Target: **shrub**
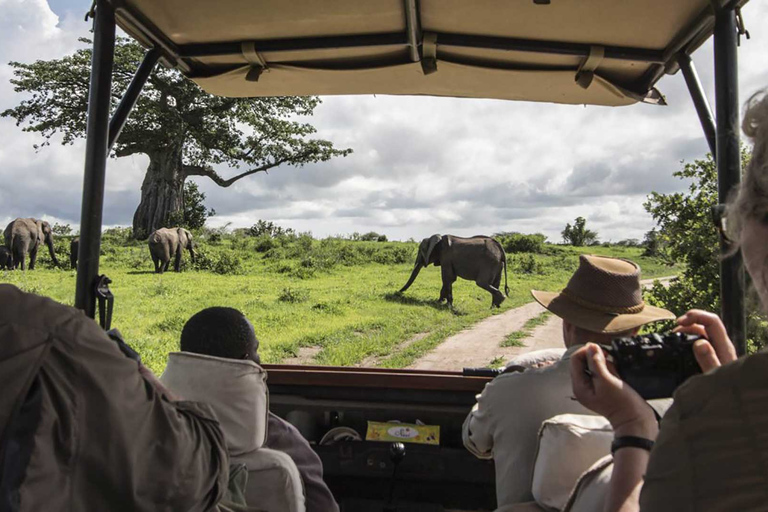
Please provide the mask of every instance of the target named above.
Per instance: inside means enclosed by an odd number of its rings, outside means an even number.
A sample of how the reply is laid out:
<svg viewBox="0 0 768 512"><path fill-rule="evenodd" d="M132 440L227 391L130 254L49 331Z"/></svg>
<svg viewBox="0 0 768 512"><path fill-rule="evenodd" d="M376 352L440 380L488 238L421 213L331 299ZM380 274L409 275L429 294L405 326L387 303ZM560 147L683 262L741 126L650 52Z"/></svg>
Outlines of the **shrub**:
<svg viewBox="0 0 768 512"><path fill-rule="evenodd" d="M286 287L281 292L277 299L279 302L296 303L306 302L309 298L309 292L306 290L295 289Z"/></svg>
<svg viewBox="0 0 768 512"><path fill-rule="evenodd" d="M233 274L243 274L244 272L241 260L237 255L231 252L222 252L215 260L212 270L214 273L222 275Z"/></svg>
<svg viewBox="0 0 768 512"><path fill-rule="evenodd" d="M511 268L518 272L528 274L544 274L544 266L533 254L527 253L528 254L523 254L510 258Z"/></svg>
<svg viewBox="0 0 768 512"><path fill-rule="evenodd" d="M540 254L544 252L544 243L548 237L540 233L525 234L514 232L501 232L493 236L501 243L507 253L519 253L523 252Z"/></svg>
<svg viewBox="0 0 768 512"><path fill-rule="evenodd" d="M276 247L278 243L275 239L268 235L263 234L256 237L255 248L256 252L264 253Z"/></svg>

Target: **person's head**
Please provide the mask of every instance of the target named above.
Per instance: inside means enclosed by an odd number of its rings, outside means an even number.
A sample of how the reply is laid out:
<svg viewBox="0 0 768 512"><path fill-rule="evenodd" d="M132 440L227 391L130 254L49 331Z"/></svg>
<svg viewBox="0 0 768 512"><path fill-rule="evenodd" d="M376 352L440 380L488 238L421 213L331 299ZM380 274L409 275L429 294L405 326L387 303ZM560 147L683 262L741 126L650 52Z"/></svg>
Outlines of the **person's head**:
<svg viewBox="0 0 768 512"><path fill-rule="evenodd" d="M744 175L744 179L735 200L728 208L728 218L730 237L741 246L746 267L760 296L764 308L768 308L768 90L763 90L752 96L747 102L742 127L743 132L754 144L751 160Z"/></svg>
<svg viewBox="0 0 768 512"><path fill-rule="evenodd" d="M563 336L566 347L591 341L601 343L616 337L636 334L641 326L654 321L675 319L675 315L664 309L648 305L643 301L639 266L629 260L581 254L579 267L561 292L547 292L532 290L532 294L539 303L563 320Z"/></svg>
<svg viewBox="0 0 768 512"><path fill-rule="evenodd" d="M182 330L180 345L181 351L232 359L248 359L260 364L260 359L257 351L259 343L252 325L244 315L236 309L225 307L211 307L198 312L189 319Z"/></svg>

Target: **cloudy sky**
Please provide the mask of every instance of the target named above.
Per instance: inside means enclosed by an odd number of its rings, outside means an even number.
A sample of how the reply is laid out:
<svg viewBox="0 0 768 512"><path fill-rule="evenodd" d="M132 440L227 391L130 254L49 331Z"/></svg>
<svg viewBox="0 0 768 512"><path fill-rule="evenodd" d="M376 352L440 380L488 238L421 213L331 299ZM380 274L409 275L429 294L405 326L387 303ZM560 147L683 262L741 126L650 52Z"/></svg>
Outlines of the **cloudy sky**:
<svg viewBox="0 0 768 512"><path fill-rule="evenodd" d="M224 190L201 178L199 184L218 213L211 225L249 226L262 218L318 236L376 231L395 239L421 238L436 232L462 235L489 234L500 231L541 232L558 242L563 226L581 214L604 241L640 237L654 225L641 206L649 191L670 192L685 189L685 184L671 176L681 163L703 156L708 149L681 74L663 78L657 86L667 97L669 107L642 105L618 108L571 106L485 100L377 96L324 98L312 121L322 137L355 151L350 157L301 169L283 168L248 178ZM36 153L33 146L40 138L20 131L11 120L0 118L0 226L16 217L34 216L77 225L79 221L84 142L70 146L52 145ZM21 97L11 90L9 61L59 58L78 47L77 37L87 34L89 25L82 20L91 0L0 0L0 111L16 105ZM751 40L742 42L739 61L741 98L768 84L768 4L754 0L743 9ZM108 225L129 225L138 202L142 177L148 161L143 155L109 161L104 222ZM711 41L693 56L709 99L714 99Z"/></svg>

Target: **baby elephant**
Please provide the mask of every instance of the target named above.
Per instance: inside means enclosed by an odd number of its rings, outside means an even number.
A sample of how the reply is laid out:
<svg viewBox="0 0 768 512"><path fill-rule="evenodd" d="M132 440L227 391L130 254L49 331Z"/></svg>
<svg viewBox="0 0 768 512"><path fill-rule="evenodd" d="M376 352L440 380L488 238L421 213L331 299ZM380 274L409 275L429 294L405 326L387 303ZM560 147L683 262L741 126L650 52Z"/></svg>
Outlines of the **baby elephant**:
<svg viewBox="0 0 768 512"><path fill-rule="evenodd" d="M12 258L10 250L4 246L0 246L0 270L12 270Z"/></svg>
<svg viewBox="0 0 768 512"><path fill-rule="evenodd" d="M162 273L168 269L171 259L174 259L174 270L179 273L183 250L188 249L193 263L195 260L195 255L193 245L192 236L190 232L182 228L162 228L153 232L148 239L148 243L151 256L155 266L155 273Z"/></svg>

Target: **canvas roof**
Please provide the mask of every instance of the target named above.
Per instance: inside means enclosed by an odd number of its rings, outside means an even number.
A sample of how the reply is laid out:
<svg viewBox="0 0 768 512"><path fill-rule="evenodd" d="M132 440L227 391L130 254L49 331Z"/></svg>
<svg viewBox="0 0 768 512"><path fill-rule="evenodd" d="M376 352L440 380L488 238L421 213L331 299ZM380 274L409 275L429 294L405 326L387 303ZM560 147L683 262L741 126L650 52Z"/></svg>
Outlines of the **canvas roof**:
<svg viewBox="0 0 768 512"><path fill-rule="evenodd" d="M664 74L677 71L676 55L694 51L713 32L714 14L711 0L550 0L460 0L110 0L116 9L118 25L147 47L161 47L165 62L177 68L211 94L241 97L288 95L395 94L488 98L618 106L639 102L664 103L663 97L653 86Z"/></svg>

